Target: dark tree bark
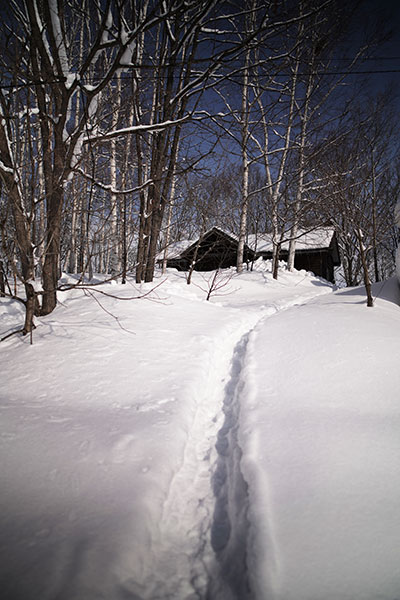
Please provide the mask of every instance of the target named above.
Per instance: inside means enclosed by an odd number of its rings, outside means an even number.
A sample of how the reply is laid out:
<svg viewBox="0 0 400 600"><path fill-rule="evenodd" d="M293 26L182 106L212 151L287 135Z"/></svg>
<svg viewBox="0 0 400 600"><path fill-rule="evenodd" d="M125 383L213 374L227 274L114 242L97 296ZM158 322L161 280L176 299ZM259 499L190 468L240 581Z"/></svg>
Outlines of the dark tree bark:
<svg viewBox="0 0 400 600"><path fill-rule="evenodd" d="M5 297L5 277L3 263L0 259L0 297Z"/></svg>
<svg viewBox="0 0 400 600"><path fill-rule="evenodd" d="M367 306L372 307L374 306L372 294L371 283L366 256L366 251L364 246L362 233L360 229L357 229L357 236L359 243L360 254L362 263L364 282L366 290L367 298Z"/></svg>

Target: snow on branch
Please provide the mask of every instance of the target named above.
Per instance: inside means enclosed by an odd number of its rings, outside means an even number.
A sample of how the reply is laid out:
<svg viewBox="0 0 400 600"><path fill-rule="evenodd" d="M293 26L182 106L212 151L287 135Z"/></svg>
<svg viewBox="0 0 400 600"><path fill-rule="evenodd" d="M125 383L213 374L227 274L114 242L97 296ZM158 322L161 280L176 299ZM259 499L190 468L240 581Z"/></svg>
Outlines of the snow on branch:
<svg viewBox="0 0 400 600"><path fill-rule="evenodd" d="M144 189L153 183L154 183L154 179L149 179L144 182L140 185L124 190L114 188L111 184L105 184L98 180L94 178L90 175L80 168L75 168L74 171L77 172L92 183L100 188L113 194L118 195L130 194L138 192Z"/></svg>
<svg viewBox="0 0 400 600"><path fill-rule="evenodd" d="M144 133L148 131L159 131L164 129L168 127L171 127L182 124L187 121L192 117L188 115L180 119L174 120L168 120L160 123L145 125L137 125L116 130L107 133L101 134L94 136L86 137L83 141L83 143L88 143L98 141L102 141L115 138L124 135L134 134L139 133Z"/></svg>

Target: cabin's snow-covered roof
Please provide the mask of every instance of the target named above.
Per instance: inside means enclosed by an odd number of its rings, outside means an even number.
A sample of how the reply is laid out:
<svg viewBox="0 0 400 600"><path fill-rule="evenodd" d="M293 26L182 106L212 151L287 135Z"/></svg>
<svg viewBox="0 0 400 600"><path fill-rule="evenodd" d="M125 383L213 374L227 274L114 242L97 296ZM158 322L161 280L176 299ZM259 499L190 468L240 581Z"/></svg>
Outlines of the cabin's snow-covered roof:
<svg viewBox="0 0 400 600"><path fill-rule="evenodd" d="M335 232L333 228L327 227L323 227L311 231L299 229L296 236L296 250L316 250L329 248L332 239ZM258 252L272 252L273 248L272 239L272 234L266 233L260 233L256 236L255 234L249 234L246 244L252 250ZM168 247L167 258L172 259L180 257L183 252L198 241L198 238L194 239L186 239L170 243ZM202 236L204 237L214 229L215 229L228 236L233 240L238 241L237 236L218 227L213 227ZM288 250L289 244L290 232L288 232L281 247L282 250ZM163 260L164 256L164 249L157 256L157 261Z"/></svg>
<svg viewBox="0 0 400 600"><path fill-rule="evenodd" d="M333 228L326 227L320 228L311 231L299 229L296 236L296 250L317 250L329 247L335 232ZM272 239L272 234L261 233L257 235L251 234L248 237L248 246L253 250L259 252L272 252L273 248ZM289 250L290 231L288 233L282 244L281 249L284 250Z"/></svg>
<svg viewBox="0 0 400 600"><path fill-rule="evenodd" d="M193 239L185 239L177 242L173 242L168 245L167 258L170 259L179 258L183 252L198 242L199 237ZM214 229L235 241L238 242L238 239L236 235L224 230L221 228L214 226L202 234L202 238L206 238ZM164 256L164 250L162 250L157 256L156 260L158 261L163 260Z"/></svg>
<svg viewBox="0 0 400 600"><path fill-rule="evenodd" d="M198 240L195 239L187 239L169 243L167 249L167 259L178 258L184 250L185 250L190 246ZM164 255L165 249L159 252L156 258L157 261L161 261L164 259Z"/></svg>

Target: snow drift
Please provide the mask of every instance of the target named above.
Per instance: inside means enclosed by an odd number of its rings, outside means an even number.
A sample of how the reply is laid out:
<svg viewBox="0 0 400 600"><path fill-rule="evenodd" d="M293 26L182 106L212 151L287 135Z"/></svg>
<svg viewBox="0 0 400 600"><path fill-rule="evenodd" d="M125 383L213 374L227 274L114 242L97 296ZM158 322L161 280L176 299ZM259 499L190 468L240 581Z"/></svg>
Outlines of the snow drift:
<svg viewBox="0 0 400 600"><path fill-rule="evenodd" d="M289 273L283 270L278 281L273 281L268 263L259 263L255 270L230 279L222 295L204 301L211 274L194 273L194 285L187 286L183 273L171 272L148 300L118 300L113 296L131 297L139 291L132 285L104 285L99 289L114 296L97 295L97 300L79 290L64 293L55 312L39 321L32 347L26 339L12 337L0 345L1 391L0 583L6 600L191 599L370 600L399 598L400 524L397 507L400 502L398 368L400 329L399 289L395 279L375 287L376 308L367 310L362 289L332 293L332 286L304 272ZM21 306L9 299L0 299L0 331L12 330L21 320Z"/></svg>

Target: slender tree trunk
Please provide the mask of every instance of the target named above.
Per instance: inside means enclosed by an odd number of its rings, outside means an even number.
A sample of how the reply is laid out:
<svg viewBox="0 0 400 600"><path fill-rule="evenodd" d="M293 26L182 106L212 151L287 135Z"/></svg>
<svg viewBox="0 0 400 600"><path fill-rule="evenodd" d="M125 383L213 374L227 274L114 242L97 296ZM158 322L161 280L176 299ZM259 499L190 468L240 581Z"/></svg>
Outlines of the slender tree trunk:
<svg viewBox="0 0 400 600"><path fill-rule="evenodd" d="M79 239L79 245L78 268L78 272L84 275L86 260L86 237L87 209L87 200L84 195L80 200L80 216Z"/></svg>
<svg viewBox="0 0 400 600"><path fill-rule="evenodd" d="M296 193L296 199L294 208L293 223L291 228L289 245L288 262L288 270L293 272L295 259L296 239L298 228L298 216L303 195L303 191L305 164L305 154L306 133L308 118L308 111L310 99L313 74L312 75L313 65L309 64L310 72L308 77L306 91L305 89L304 110L300 118L301 122L301 126L299 150L299 175ZM300 21L298 27L298 36L299 40L303 40L304 30L304 22ZM295 70L296 76L299 68L300 57L299 59L300 46L297 46L296 55L296 66ZM299 15L303 16L303 2L301 1L299 5Z"/></svg>
<svg viewBox="0 0 400 600"><path fill-rule="evenodd" d="M376 282L380 281L380 277L378 263L377 238L377 226L376 203L376 178L374 156L373 149L371 149L371 155L372 185L372 244L373 256L374 268L375 280Z"/></svg>
<svg viewBox="0 0 400 600"><path fill-rule="evenodd" d="M76 274L78 270L78 233L79 235L78 221L79 211L82 204L79 198L83 191L78 188L76 179L71 182L72 196L71 221L71 227L70 244L68 262L66 259L66 267L70 273Z"/></svg>
<svg viewBox="0 0 400 600"><path fill-rule="evenodd" d="M241 148L242 170L241 209L236 269L238 273L243 271L244 250L247 231L247 221L249 198L249 161L248 154L249 132L249 71L251 51L249 46L246 50L243 77L242 95L241 116ZM253 31L253 23L255 7L254 0L251 5L251 14L248 18L248 26L249 31Z"/></svg>
<svg viewBox="0 0 400 600"><path fill-rule="evenodd" d="M273 278L277 280L278 279L279 263L281 245L281 241L277 241L276 244L276 249L273 260L272 271Z"/></svg>
<svg viewBox="0 0 400 600"><path fill-rule="evenodd" d="M205 229L204 222L196 245L195 248L192 261L190 265L186 281L189 286L191 283L192 275L195 268L196 263L199 249L202 241L205 230Z"/></svg>
<svg viewBox="0 0 400 600"><path fill-rule="evenodd" d="M157 150L152 158L156 161L155 178L155 185L152 185L153 195L149 204L151 214L150 237L149 247L145 275L145 281L149 282L153 281L157 246L161 230L162 222L166 205L170 196L171 188L176 168L181 128L179 125L175 127L171 143L169 134L164 133L160 140L157 143ZM165 160L160 158L166 156L167 147L170 147L167 166L167 172L164 178L161 177L163 163L165 166ZM185 107L185 102L180 109L180 115L183 114Z"/></svg>
<svg viewBox="0 0 400 600"><path fill-rule="evenodd" d="M1 259L0 261L0 297L5 297L5 277L3 263Z"/></svg>
<svg viewBox="0 0 400 600"><path fill-rule="evenodd" d="M362 263L364 282L366 290L367 298L367 306L372 307L374 306L372 294L371 283L369 275L367 262L366 257L366 251L363 242L363 236L361 231L358 227L357 231L357 235L359 243L360 254Z"/></svg>
<svg viewBox="0 0 400 600"><path fill-rule="evenodd" d="M47 210L47 233L46 252L43 267L43 298L41 314L46 315L52 312L56 306L57 302L57 288L59 276L59 264L61 231L61 214L63 190L59 187L55 187L52 196L47 198L48 207Z"/></svg>
<svg viewBox="0 0 400 600"><path fill-rule="evenodd" d="M113 193L111 195L111 215L110 219L111 231L110 247L111 247L109 264L108 268L108 272L113 275L120 273L121 267L119 252L118 217L118 202L119 200L117 194ZM111 142L110 167L110 178L111 188L115 190L117 187L117 144L115 138ZM117 128L118 120L118 113L121 95L120 83L118 79L117 88L117 106L114 108L112 116L112 128L113 130Z"/></svg>
<svg viewBox="0 0 400 600"><path fill-rule="evenodd" d="M139 223L138 240L136 264L136 283L141 283L144 278L144 273L146 249L146 232L147 214L149 188L139 190L139 201L140 205L139 210ZM143 150L142 142L138 134L135 137L136 144L137 166L138 185L143 187L145 178L145 170Z"/></svg>
<svg viewBox="0 0 400 600"><path fill-rule="evenodd" d="M299 151L299 171L296 194L296 200L294 208L294 214L293 223L290 234L288 261L288 270L293 271L295 262L296 240L299 222L299 213L303 197L303 193L305 174L305 159L306 139L308 120L308 112L310 100L313 74L311 73L309 77L305 95L304 110L301 120L301 129Z"/></svg>
<svg viewBox="0 0 400 600"><path fill-rule="evenodd" d="M25 285L26 296L25 305L25 319L24 326L22 331L23 335L31 334L35 326L33 320L33 318L36 312L37 297L32 284L27 282Z"/></svg>
<svg viewBox="0 0 400 600"><path fill-rule="evenodd" d="M170 196L169 201L167 219L165 241L165 246L162 267L162 273L164 274L166 273L168 256L168 248L170 237L170 232L175 196L176 179L175 176L172 179Z"/></svg>
<svg viewBox="0 0 400 600"><path fill-rule="evenodd" d="M124 196L122 206L123 213L122 216L122 254L121 259L122 265L122 284L126 284L127 270L127 211L127 199L125 194Z"/></svg>

